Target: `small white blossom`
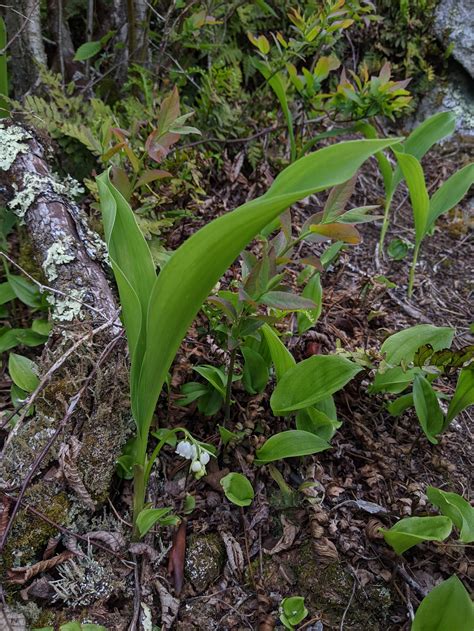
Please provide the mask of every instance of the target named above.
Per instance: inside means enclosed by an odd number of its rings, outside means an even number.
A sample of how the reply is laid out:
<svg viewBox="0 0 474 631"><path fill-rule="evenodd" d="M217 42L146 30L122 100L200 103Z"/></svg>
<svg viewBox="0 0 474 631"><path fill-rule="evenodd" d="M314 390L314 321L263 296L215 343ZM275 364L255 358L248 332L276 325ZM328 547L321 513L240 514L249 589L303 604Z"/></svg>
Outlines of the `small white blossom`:
<svg viewBox="0 0 474 631"><path fill-rule="evenodd" d="M201 473L204 468L202 464L197 460L196 460L192 462L191 467L191 471L194 473Z"/></svg>
<svg viewBox="0 0 474 631"><path fill-rule="evenodd" d="M182 441L178 443L175 453L187 459L194 459L196 454L196 449L194 445L187 441Z"/></svg>
<svg viewBox="0 0 474 631"><path fill-rule="evenodd" d="M210 460L210 457L208 452L204 451L201 454L199 459L200 463L204 466L208 464Z"/></svg>

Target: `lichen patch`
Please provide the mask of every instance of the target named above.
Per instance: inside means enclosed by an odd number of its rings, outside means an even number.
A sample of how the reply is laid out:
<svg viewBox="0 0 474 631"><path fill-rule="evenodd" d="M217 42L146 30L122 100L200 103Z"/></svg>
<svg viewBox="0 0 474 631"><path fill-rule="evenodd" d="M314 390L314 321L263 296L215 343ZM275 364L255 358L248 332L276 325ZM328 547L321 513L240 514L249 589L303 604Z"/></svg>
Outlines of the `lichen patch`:
<svg viewBox="0 0 474 631"><path fill-rule="evenodd" d="M5 127L4 125L0 124L0 169L6 171L10 169L19 154L27 152L29 148L26 141L32 137L29 133L20 127L14 125Z"/></svg>
<svg viewBox="0 0 474 631"><path fill-rule="evenodd" d="M44 189L45 183L49 180L34 173L26 173L23 182L23 188L17 192L13 199L9 202L8 207L21 219L23 219L26 213L37 197ZM13 186L17 189L16 185Z"/></svg>
<svg viewBox="0 0 474 631"><path fill-rule="evenodd" d="M46 278L50 281L54 281L58 276L58 266L66 264L74 260L75 256L73 252L73 241L72 236L68 235L59 239L48 248L46 257L42 265Z"/></svg>
<svg viewBox="0 0 474 631"><path fill-rule="evenodd" d="M56 320L63 321L71 321L77 318L82 319L81 307L85 296L85 290L71 289L67 296L52 295L48 296L48 302L53 308L53 313Z"/></svg>

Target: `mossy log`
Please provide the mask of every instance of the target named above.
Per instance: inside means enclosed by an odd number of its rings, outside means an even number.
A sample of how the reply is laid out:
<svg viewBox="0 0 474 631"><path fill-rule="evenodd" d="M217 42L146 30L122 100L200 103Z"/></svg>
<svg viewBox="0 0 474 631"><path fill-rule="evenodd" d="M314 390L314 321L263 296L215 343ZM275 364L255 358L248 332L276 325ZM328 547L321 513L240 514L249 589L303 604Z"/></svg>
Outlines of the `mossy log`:
<svg viewBox="0 0 474 631"><path fill-rule="evenodd" d="M94 512L107 498L117 458L131 430L128 394L128 372L125 340L118 316L118 306L108 280L105 248L98 236L89 229L84 214L72 198L78 183L58 178L48 167L48 145L34 131L6 121L0 125L0 203L12 209L24 223L44 286L48 287L53 328L39 362L41 374L49 377L35 401L33 414L20 420L7 438L0 459L0 488L17 495L33 466L35 472L11 531L3 559L3 571L14 565L27 565L38 558L52 533L51 526L24 509L26 504L32 506L54 522L64 526L79 524L85 529ZM64 419L66 410L86 381L87 386L71 416L43 458L39 457ZM66 358L56 371L51 368ZM105 348L111 349L103 362ZM67 352L75 345L74 352Z"/></svg>

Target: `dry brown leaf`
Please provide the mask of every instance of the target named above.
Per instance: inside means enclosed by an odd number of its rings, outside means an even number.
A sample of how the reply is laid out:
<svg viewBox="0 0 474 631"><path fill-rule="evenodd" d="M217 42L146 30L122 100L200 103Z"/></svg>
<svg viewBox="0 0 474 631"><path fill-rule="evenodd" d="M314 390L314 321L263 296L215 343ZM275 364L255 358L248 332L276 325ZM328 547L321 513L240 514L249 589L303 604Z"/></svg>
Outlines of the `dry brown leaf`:
<svg viewBox="0 0 474 631"><path fill-rule="evenodd" d="M60 448L58 458L60 466L60 475L62 475L68 484L75 492L82 502L92 510L95 510L95 504L85 486L77 466L77 460L82 445L73 435L70 440L70 444L63 443Z"/></svg>
<svg viewBox="0 0 474 631"><path fill-rule="evenodd" d="M111 549L115 552L119 551L125 547L126 543L125 539L121 533L114 531L93 531L87 533L84 535L86 538L105 543Z"/></svg>
<svg viewBox="0 0 474 631"><path fill-rule="evenodd" d="M236 539L228 532L221 530L220 535L224 543L231 572L240 574L243 571L245 563L244 554L240 545Z"/></svg>
<svg viewBox="0 0 474 631"><path fill-rule="evenodd" d="M54 537L51 537L48 541L46 548L43 554L43 560L47 560L53 557L54 554L56 550L58 544L61 539L61 535L58 535Z"/></svg>
<svg viewBox="0 0 474 631"><path fill-rule="evenodd" d="M298 528L283 515L282 514L280 518L283 528L283 533L281 537L278 541L270 550L264 549L266 553L271 554L275 554L282 551L286 550L292 546L298 532Z"/></svg>
<svg viewBox="0 0 474 631"><path fill-rule="evenodd" d="M162 630L165 631L171 629L178 613L180 603L179 599L173 597L163 585L157 580L153 582L159 595L161 607L161 618Z"/></svg>
<svg viewBox="0 0 474 631"><path fill-rule="evenodd" d="M338 561L339 559L338 553L336 547L333 542L328 539L323 537L313 542L313 547L317 560L324 565L330 565L330 564Z"/></svg>
<svg viewBox="0 0 474 631"><path fill-rule="evenodd" d="M8 580L12 583L21 585L23 584L38 574L49 570L56 566L65 562L75 556L73 552L66 550L52 558L37 563L31 566L11 568L7 572Z"/></svg>

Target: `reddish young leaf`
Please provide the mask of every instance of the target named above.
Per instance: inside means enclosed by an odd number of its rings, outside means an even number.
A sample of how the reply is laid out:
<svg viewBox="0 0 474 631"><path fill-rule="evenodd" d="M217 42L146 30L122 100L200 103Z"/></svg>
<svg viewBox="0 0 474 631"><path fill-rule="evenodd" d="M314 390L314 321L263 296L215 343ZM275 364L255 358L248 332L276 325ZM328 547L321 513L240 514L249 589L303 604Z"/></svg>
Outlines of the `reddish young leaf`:
<svg viewBox="0 0 474 631"><path fill-rule="evenodd" d="M148 137L145 145L145 149L150 157L158 163L162 161L167 154L171 146L179 140L180 135L175 133L165 133L163 136L159 129L155 129Z"/></svg>
<svg viewBox="0 0 474 631"><path fill-rule="evenodd" d="M343 241L350 244L358 244L361 240L361 236L355 227L351 224L333 223L328 224L320 224L312 226L310 231L334 241Z"/></svg>
<svg viewBox="0 0 474 631"><path fill-rule="evenodd" d="M176 594L179 595L181 592L184 580L184 565L186 545L186 531L187 523L184 518L175 533L173 539L173 544L170 553L168 563L168 574L172 577Z"/></svg>

